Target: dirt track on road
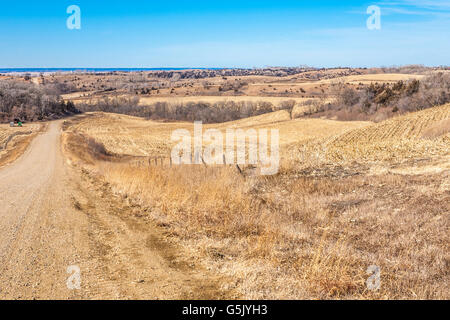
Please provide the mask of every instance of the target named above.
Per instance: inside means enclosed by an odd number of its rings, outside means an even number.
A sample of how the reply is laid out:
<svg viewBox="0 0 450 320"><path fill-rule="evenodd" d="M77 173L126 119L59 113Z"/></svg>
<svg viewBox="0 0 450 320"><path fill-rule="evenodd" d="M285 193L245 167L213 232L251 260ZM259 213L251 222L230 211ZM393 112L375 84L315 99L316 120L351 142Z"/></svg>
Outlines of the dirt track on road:
<svg viewBox="0 0 450 320"><path fill-rule="evenodd" d="M35 138L26 151L16 162L0 169L0 299L204 299L227 298L231 295L220 290L221 279L211 275L202 268L187 260L179 252L179 248L169 240L138 208L129 206L109 192L108 186L84 170L68 165L61 150L61 136L60 121L49 124L48 130ZM80 270L81 289L69 289L66 282L71 275L66 269L71 266L77 266Z"/></svg>

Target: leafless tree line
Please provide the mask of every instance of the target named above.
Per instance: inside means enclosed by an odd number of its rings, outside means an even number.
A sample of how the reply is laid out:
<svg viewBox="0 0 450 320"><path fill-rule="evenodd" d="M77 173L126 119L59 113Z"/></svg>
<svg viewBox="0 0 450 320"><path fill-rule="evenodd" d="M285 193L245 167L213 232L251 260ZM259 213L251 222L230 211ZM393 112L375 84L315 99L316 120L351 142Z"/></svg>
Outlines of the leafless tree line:
<svg viewBox="0 0 450 320"><path fill-rule="evenodd" d="M18 119L22 121L33 121L58 118L67 115L79 112L71 102L64 102L59 96L59 89L52 86L46 87L40 87L30 83L24 83L8 81L0 81L0 122L6 122Z"/></svg>
<svg viewBox="0 0 450 320"><path fill-rule="evenodd" d="M150 105L139 105L139 97L117 97L115 98L105 98L92 103L87 103L76 105L79 109L86 112L91 111L99 111L123 114L157 120L192 121L202 121L205 123L219 123L241 119L272 112L278 110L285 109L291 111L295 104L295 100L283 102L276 106L269 102L263 101L259 101L255 102L251 101L221 101L213 103L203 102L189 102L185 103L179 102L157 102Z"/></svg>

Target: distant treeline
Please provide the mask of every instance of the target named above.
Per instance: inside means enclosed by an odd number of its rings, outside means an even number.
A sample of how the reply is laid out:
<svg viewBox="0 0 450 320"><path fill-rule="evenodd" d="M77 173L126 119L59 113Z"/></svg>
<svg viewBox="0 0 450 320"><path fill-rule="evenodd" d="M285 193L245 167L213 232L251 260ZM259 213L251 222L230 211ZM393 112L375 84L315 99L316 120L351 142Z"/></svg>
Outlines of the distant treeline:
<svg viewBox="0 0 450 320"><path fill-rule="evenodd" d="M17 119L24 121L33 121L59 118L67 115L74 114L79 112L72 102L64 102L59 96L59 91L52 87L42 87L29 83L25 83L8 81L0 81L0 122L8 122Z"/></svg>
<svg viewBox="0 0 450 320"><path fill-rule="evenodd" d="M201 79L213 77L223 77L246 76L287 76L315 70L315 68L304 66L300 67L274 67L264 68L242 69L217 69L195 70L166 71L160 71L149 74L151 77L163 79L170 79L176 76L182 79Z"/></svg>
<svg viewBox="0 0 450 320"><path fill-rule="evenodd" d="M194 121L202 121L205 123L219 123L241 119L259 115L283 109L292 110L295 104L294 100L283 102L276 106L269 102L263 101L242 101L238 102L232 101L219 101L214 103L200 102L175 103L159 102L145 106L139 105L139 98L135 97L130 98L124 97L119 97L115 98L106 98L99 100L94 103L81 104L77 104L77 108L85 112L92 111L98 111L123 114L157 120Z"/></svg>

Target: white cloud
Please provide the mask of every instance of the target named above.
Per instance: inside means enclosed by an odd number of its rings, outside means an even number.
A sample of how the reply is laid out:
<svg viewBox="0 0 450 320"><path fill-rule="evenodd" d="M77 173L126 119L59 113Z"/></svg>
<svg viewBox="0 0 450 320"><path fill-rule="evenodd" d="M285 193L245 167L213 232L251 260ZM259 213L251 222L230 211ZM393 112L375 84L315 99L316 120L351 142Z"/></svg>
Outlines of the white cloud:
<svg viewBox="0 0 450 320"><path fill-rule="evenodd" d="M440 11L450 11L450 2L447 0L398 0L396 1L385 1L379 2L379 5L390 6L405 6L426 9Z"/></svg>
<svg viewBox="0 0 450 320"><path fill-rule="evenodd" d="M398 0L390 1L384 0L382 1L374 2L374 4L380 6L382 11L382 15L395 15L393 14L402 15L428 16L432 16L438 18L450 18L450 1L448 0L443 1L435 0ZM349 11L349 13L360 14L366 14L365 10L360 9L356 10Z"/></svg>
<svg viewBox="0 0 450 320"><path fill-rule="evenodd" d="M393 14L416 15L425 15L441 17L450 17L450 1L446 0L445 1L433 0L397 0L395 1L382 1L377 3L377 5L381 6L384 14Z"/></svg>

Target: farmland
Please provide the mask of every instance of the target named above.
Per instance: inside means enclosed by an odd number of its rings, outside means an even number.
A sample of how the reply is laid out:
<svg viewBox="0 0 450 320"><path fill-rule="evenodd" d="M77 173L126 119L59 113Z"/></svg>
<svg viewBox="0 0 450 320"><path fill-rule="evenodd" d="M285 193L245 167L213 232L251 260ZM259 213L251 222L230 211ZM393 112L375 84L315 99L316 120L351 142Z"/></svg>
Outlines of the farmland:
<svg viewBox="0 0 450 320"><path fill-rule="evenodd" d="M0 147L8 141L7 148L0 151L0 205L4 218L0 226L4 271L0 276L1 295L6 298L129 299L449 299L448 257L450 209L450 108L448 90L448 70L410 67L404 73L377 69L292 69L141 72L46 74L25 79L15 75L3 77L3 119L34 119L21 128L0 124ZM247 134L248 146L255 147L260 138L252 140L255 133L267 130L273 143L272 129L279 133L279 168L274 175L260 175L264 165L260 155L256 163L238 164L224 157L224 164L211 164L201 156L196 164L174 164L171 154L178 141L171 138L179 129L195 137L195 121L202 121L202 132L219 132L222 139L229 128ZM65 269L74 263L83 271L83 287L77 291L67 291ZM373 291L367 282L374 267L380 271L380 287ZM221 140L204 141L200 152L212 147L223 148ZM250 159L250 148L246 148L244 155ZM195 159L195 145L190 158Z"/></svg>
<svg viewBox="0 0 450 320"><path fill-rule="evenodd" d="M450 0L394 1L180 1L160 2L132 1L35 1L27 6L5 2L0 12L2 28L0 62L0 300L61 301L143 301L149 312L160 311L169 319L231 318L254 319L283 319L280 312L303 316L305 300L323 302L309 304L313 313L330 310L345 301L450 300L450 69L449 60Z"/></svg>
<svg viewBox="0 0 450 320"><path fill-rule="evenodd" d="M193 123L182 122L172 123L153 121L146 121L138 118L121 115L97 113L91 113L82 121L73 126L73 130L93 137L110 151L117 154L169 158L171 148L175 145L171 141L171 135L174 130L185 128L193 132ZM205 125L205 130L213 128L222 129L229 127L246 129L251 128L257 129L263 127L269 129L275 128L280 129L280 141L282 145L300 141L307 141L318 138L333 136L352 129L369 125L369 122L359 122L343 123L338 121L314 119L299 119L291 120L287 111L280 111L255 117L221 124Z"/></svg>
<svg viewBox="0 0 450 320"><path fill-rule="evenodd" d="M175 241L183 246L183 258L210 269L230 280L223 283L223 290L232 290L241 297L252 299L344 298L369 299L413 299L448 298L447 257L449 209L449 139L448 123L450 104L398 117L375 124L368 122L343 122L320 119L293 119L284 111L217 125L208 125L207 128L276 128L280 130L281 173L272 177L257 177L244 170L243 176L233 167L176 166L129 162L129 158L120 159L120 155L154 158L166 157L171 148L170 134L174 129L185 128L192 131L192 123L163 123L120 115L92 113L67 122L65 126L66 151L73 164L87 167L92 176L108 183L112 193L147 212L152 221L163 229L168 241ZM82 151L75 141L79 134L91 137L118 159L99 159L94 152ZM381 289L375 293L365 286L366 270L371 264L381 267Z"/></svg>

